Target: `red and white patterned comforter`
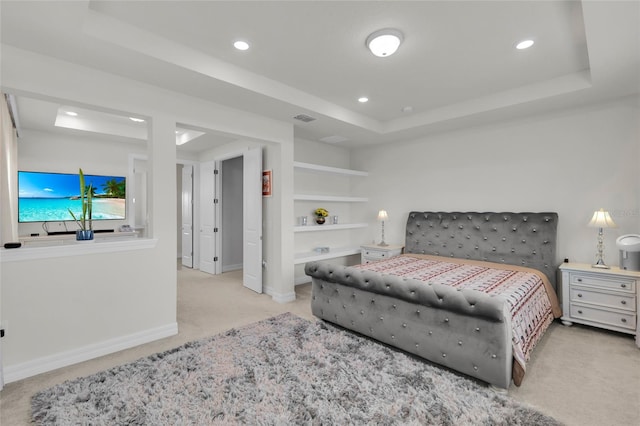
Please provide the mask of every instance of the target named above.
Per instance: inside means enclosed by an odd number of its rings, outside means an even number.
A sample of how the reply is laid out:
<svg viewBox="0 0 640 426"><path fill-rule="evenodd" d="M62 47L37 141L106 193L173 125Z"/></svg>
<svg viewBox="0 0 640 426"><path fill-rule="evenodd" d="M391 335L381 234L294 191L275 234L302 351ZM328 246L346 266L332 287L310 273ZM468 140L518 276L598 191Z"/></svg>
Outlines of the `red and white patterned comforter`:
<svg viewBox="0 0 640 426"><path fill-rule="evenodd" d="M529 360L531 352L555 317L559 317L561 314L556 295L551 286L542 274L527 268L513 267L486 262L474 261L419 255L403 255L389 259L356 266L356 267L385 274L417 279L421 281L477 290L487 293L503 296L508 302L512 316L512 339L514 359L521 368L521 376L525 371L525 363Z"/></svg>

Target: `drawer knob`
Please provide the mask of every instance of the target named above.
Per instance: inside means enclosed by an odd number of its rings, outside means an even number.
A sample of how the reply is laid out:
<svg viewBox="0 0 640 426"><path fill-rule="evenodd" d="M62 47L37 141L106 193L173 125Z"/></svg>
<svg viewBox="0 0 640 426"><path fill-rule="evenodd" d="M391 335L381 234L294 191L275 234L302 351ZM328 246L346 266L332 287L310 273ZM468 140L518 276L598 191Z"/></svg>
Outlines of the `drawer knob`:
<svg viewBox="0 0 640 426"><path fill-rule="evenodd" d="M582 297L582 294L579 294L576 296L581 297Z"/></svg>
<svg viewBox="0 0 640 426"><path fill-rule="evenodd" d="M621 318L621 322L626 323L627 321L627 319L625 318Z"/></svg>
<svg viewBox="0 0 640 426"><path fill-rule="evenodd" d="M582 279L580 278L577 279L578 282L582 282Z"/></svg>
<svg viewBox="0 0 640 426"><path fill-rule="evenodd" d="M621 288L626 288L627 286L627 285L623 283L622 285L621 283Z"/></svg>
<svg viewBox="0 0 640 426"><path fill-rule="evenodd" d="M578 314L582 314L583 313L582 310L578 310L578 312L577 310Z"/></svg>
<svg viewBox="0 0 640 426"><path fill-rule="evenodd" d="M627 302L624 300L622 300L621 303L622 305L626 305Z"/></svg>

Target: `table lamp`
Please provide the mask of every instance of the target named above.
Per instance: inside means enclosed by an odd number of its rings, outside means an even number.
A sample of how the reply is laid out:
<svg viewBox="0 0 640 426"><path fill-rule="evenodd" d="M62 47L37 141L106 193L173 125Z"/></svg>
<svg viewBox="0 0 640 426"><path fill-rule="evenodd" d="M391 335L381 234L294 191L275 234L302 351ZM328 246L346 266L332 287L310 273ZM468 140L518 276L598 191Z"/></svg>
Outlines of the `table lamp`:
<svg viewBox="0 0 640 426"><path fill-rule="evenodd" d="M380 246L388 246L388 245L384 240L384 221L388 219L388 215L386 211L385 210L381 210L378 212L378 216L377 219L382 222L381 223L381 233L382 231L381 242L377 245Z"/></svg>
<svg viewBox="0 0 640 426"><path fill-rule="evenodd" d="M596 263L591 266L595 268L608 269L611 268L605 264L603 252L604 251L603 234L603 228L615 228L617 226L612 219L609 213L601 208L601 209L595 212L594 213L592 218L588 225L590 227L594 227L599 228L596 258Z"/></svg>

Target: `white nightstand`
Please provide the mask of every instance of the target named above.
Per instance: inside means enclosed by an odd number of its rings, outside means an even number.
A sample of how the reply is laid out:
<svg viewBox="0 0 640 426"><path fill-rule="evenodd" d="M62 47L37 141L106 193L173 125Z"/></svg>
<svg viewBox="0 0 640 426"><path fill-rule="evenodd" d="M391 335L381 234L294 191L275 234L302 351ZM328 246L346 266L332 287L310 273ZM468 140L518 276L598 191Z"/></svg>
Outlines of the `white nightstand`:
<svg viewBox="0 0 640 426"><path fill-rule="evenodd" d="M563 311L562 322L570 327L574 322L636 335L636 345L640 348L640 325L637 320L638 306L638 286L640 282L640 272L623 270L617 267L612 267L608 269L598 269L586 264L563 263L560 267L562 288L560 293Z"/></svg>
<svg viewBox="0 0 640 426"><path fill-rule="evenodd" d="M380 246L371 244L373 245L361 245L361 264L367 264L374 261L390 258L400 255L402 252L404 245L394 245Z"/></svg>

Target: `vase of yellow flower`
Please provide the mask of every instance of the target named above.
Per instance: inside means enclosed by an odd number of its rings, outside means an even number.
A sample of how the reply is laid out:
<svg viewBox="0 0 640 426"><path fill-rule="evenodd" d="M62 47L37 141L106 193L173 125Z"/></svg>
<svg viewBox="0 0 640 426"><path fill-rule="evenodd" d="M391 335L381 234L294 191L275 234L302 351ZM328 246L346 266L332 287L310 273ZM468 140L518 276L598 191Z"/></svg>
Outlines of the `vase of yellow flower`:
<svg viewBox="0 0 640 426"><path fill-rule="evenodd" d="M329 213L326 209L322 208L317 208L314 212L314 214L316 218L315 220L318 225L321 225L325 223L326 218L329 214Z"/></svg>

